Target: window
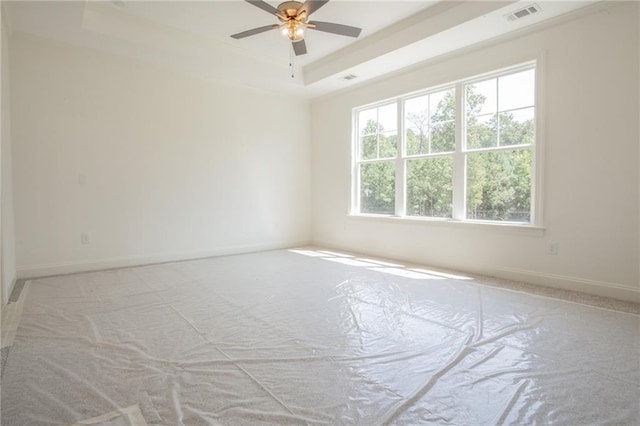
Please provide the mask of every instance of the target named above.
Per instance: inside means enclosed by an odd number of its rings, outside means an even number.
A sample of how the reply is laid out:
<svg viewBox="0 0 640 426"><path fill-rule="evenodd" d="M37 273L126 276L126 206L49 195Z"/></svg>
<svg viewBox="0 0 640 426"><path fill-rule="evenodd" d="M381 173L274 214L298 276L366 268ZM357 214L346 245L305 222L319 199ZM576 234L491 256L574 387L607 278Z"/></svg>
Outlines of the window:
<svg viewBox="0 0 640 426"><path fill-rule="evenodd" d="M452 218L453 194L453 154L455 150L455 88L451 87L404 100L404 110L406 173L406 214L410 216L420 216Z"/></svg>
<svg viewBox="0 0 640 426"><path fill-rule="evenodd" d="M535 158L536 76L535 64L530 64L491 75L467 80L355 110L355 136L353 213L435 218L463 221L492 221L530 224L534 222L533 204L533 181Z"/></svg>
<svg viewBox="0 0 640 426"><path fill-rule="evenodd" d="M360 212L364 213L395 214L395 160L398 151L397 146L397 103L393 103L361 111L358 116L359 152Z"/></svg>

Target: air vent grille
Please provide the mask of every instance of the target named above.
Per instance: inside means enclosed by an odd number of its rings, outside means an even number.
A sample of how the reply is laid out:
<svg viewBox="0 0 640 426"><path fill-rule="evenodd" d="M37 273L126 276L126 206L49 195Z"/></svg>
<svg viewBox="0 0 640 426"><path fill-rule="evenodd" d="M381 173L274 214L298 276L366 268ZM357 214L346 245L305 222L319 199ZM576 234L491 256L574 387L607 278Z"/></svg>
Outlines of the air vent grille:
<svg viewBox="0 0 640 426"><path fill-rule="evenodd" d="M357 76L353 74L348 74L340 78L340 80L345 81L349 81L353 80L357 78Z"/></svg>
<svg viewBox="0 0 640 426"><path fill-rule="evenodd" d="M537 4L533 4L526 7L515 11L507 15L506 14L506 19L510 21L515 21L540 12L542 11L541 7Z"/></svg>

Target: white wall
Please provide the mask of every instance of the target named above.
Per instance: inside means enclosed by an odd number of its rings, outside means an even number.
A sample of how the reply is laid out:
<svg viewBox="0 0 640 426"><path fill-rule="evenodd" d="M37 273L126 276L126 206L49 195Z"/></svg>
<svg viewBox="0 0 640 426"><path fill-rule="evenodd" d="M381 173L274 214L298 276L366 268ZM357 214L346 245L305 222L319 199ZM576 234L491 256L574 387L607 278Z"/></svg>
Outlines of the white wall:
<svg viewBox="0 0 640 426"><path fill-rule="evenodd" d="M31 276L287 246L308 241L310 225L309 109L308 102L202 80L156 67L144 62L15 34L11 45L13 157L18 276ZM81 245L81 232L91 233L91 245ZM80 174L86 175L87 183L80 186Z"/></svg>
<svg viewBox="0 0 640 426"><path fill-rule="evenodd" d="M14 229L13 193L12 176L12 153L10 107L9 52L9 36L5 22L5 15L3 12L0 20L1 30L1 112L1 149L0 153L1 165L1 198L0 226L1 244L1 271L0 275L2 292L2 303L7 303L15 282L16 276L15 242Z"/></svg>
<svg viewBox="0 0 640 426"><path fill-rule="evenodd" d="M581 290L621 298L639 300L639 161L638 98L639 64L637 3L598 5L580 16L539 31L464 52L355 89L315 100L312 104L312 238L315 243L426 264L519 279L556 287ZM546 86L543 91L544 104L539 106L545 117L544 186L544 234L538 235L514 231L388 219L378 220L348 217L350 184L351 111L354 107L535 58L544 55L543 76ZM546 255L546 244L551 240L559 242L559 255Z"/></svg>

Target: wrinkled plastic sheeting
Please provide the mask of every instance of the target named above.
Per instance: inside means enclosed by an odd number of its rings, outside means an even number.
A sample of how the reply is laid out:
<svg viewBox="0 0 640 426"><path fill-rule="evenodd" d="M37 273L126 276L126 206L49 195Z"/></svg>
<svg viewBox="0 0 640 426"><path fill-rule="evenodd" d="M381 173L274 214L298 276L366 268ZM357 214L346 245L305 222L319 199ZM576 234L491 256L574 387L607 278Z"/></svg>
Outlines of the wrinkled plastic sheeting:
<svg viewBox="0 0 640 426"><path fill-rule="evenodd" d="M478 281L326 252L278 251L33 280L2 382L2 422L7 425L69 424L136 404L149 425L256 424L414 424L432 422L444 424L639 424L639 316L479 285Z"/></svg>
<svg viewBox="0 0 640 426"><path fill-rule="evenodd" d="M100 416L78 422L71 426L86 426L90 425L95 426L148 426L142 415L138 406L136 405L113 411Z"/></svg>

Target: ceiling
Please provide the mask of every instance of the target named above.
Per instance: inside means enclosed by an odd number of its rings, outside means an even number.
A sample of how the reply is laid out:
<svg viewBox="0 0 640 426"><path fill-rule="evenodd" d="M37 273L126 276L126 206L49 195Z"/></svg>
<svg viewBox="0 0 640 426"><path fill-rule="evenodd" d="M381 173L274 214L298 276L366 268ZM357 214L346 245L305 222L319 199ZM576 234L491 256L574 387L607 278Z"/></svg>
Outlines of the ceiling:
<svg viewBox="0 0 640 426"><path fill-rule="evenodd" d="M186 70L207 78L234 84L310 98L342 89L447 53L546 21L596 2L592 0L577 1L537 0L542 12L514 21L507 20L506 14L531 5L535 1L417 1L333 0L312 14L312 20L334 22L363 28L358 39L310 30L305 38L309 54L294 57L292 77L290 44L274 30L239 40L233 39L229 35L253 28L278 23L274 16L242 0L212 1L148 1L126 0L102 1L2 1L11 33L24 33L146 60L176 69ZM358 77L346 82L343 77L350 73ZM266 1L275 7L278 2Z"/></svg>

